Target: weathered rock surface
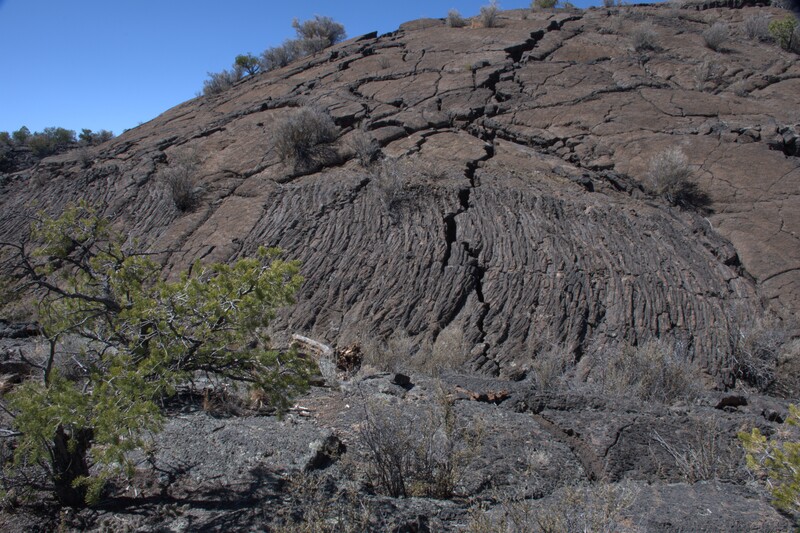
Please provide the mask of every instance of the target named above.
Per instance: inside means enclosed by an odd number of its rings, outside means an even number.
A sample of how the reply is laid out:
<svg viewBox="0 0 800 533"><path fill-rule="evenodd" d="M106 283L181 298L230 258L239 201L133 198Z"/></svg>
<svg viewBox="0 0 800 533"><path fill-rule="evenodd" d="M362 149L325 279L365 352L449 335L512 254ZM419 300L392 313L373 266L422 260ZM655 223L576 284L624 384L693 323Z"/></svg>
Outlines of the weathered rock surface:
<svg viewBox="0 0 800 533"><path fill-rule="evenodd" d="M288 532L301 525L295 521L303 517L308 526L326 524L334 530L385 531L496 531L477 527L481 519L499 521L502 515L516 531L539 531L535 518L566 511L573 517L606 512L603 525L619 524L615 531L790 531L792 522L769 506L761 492L749 483L735 435L738 428L756 425L769 432L778 426L759 414L760 397L750 397L753 406L723 412L712 407L718 399L706 396L699 404L671 408L577 394L540 394L524 383L448 375L439 380L411 375L413 386L407 389L394 384L392 374L365 374L341 384L341 389L313 389L283 420L272 416L229 417L222 412L189 407L172 414L163 432L156 437L151 455L139 459L134 484L119 491L93 511L63 511L59 519L63 529L86 530L185 531L271 530L282 523ZM455 424L480 430L471 454L461 456L455 493L450 499L392 498L381 494L375 478L369 474L370 456L361 435L369 409L388 405L400 415L383 427L387 441L414 436L415 442L427 438L431 431L431 415L441 410L443 398L451 402ZM717 469L709 480L694 480L656 439L660 437L680 453L704 450L697 462ZM310 463L324 442L335 442L336 455L330 462ZM509 395L501 404L474 400L500 387ZM27 515L0 515L0 523L20 528ZM37 524L25 524L32 530L49 530L55 524L45 520ZM517 523L508 521L515 510ZM527 519L518 513L528 508Z"/></svg>
<svg viewBox="0 0 800 533"><path fill-rule="evenodd" d="M303 262L304 285L297 305L284 313L276 325L338 345L365 339L409 338L417 351L431 350L443 330L460 336L457 354L467 367L487 374L522 378L543 345L562 344L579 360L585 353L659 337L681 340L701 367L724 382L730 382L729 340L738 323L759 314L766 299L788 317L800 306L799 163L795 131L800 119L800 66L796 57L772 44L744 40L740 24L753 13L780 13L764 8L680 10L654 6L581 11L503 12L499 28L449 28L437 19L408 24L392 34L355 38L286 68L248 78L219 96L193 99L97 148L87 169L74 153L48 158L35 168L11 175L2 186L0 237L20 239L26 222L19 212L33 202L52 210L82 197L102 204L127 232L163 253L164 267L173 272L199 259L224 261L252 252L259 244L276 245ZM337 163L312 173L297 173L282 162L270 136L275 124L306 104L326 109L342 130ZM673 146L687 153L698 187L711 197L708 214L674 208L642 191L651 156ZM200 159L193 175L202 194L197 208L185 214L176 209L159 173L189 150ZM385 160L372 170L359 167L350 144L360 129L379 141ZM706 48L700 32L716 20L727 21L734 36L720 53ZM634 51L630 31L644 21L653 24L658 37L655 51Z"/></svg>

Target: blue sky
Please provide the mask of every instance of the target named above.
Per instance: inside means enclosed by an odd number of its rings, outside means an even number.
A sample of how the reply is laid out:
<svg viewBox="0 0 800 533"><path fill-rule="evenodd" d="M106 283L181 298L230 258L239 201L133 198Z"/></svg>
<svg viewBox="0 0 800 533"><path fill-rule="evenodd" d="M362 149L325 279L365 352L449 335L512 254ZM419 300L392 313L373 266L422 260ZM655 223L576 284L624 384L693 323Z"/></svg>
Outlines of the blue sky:
<svg viewBox="0 0 800 533"><path fill-rule="evenodd" d="M490 0L345 0L336 2L313 0L274 1L265 0L0 0L0 34L5 42L0 59L0 131L13 131L24 125L34 132L54 125L78 131L82 128L111 130L116 134L153 118L168 109L195 96L209 73L228 68L237 54L250 52L256 55L294 35L291 22L296 17L303 21L317 14L330 16L344 25L350 37L374 31L381 33L393 31L403 22L422 17L444 17L450 8L458 9L464 17L476 14ZM500 0L501 10L528 7L531 0ZM572 0L578 6L597 5L601 0Z"/></svg>

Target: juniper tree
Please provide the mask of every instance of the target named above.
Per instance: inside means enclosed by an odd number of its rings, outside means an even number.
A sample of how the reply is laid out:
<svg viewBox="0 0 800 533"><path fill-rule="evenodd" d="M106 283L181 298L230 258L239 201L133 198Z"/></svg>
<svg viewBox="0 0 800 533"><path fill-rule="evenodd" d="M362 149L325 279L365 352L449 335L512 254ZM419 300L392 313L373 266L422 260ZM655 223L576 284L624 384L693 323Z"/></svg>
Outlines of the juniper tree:
<svg viewBox="0 0 800 533"><path fill-rule="evenodd" d="M57 218L43 217L33 224L30 242L1 244L12 253L12 264L19 288L37 294L39 322L51 349L41 368L41 377L21 384L3 398L6 410L14 415L13 426L18 435L14 461L16 465L42 465L50 476L58 501L75 507L96 501L107 478L130 469L127 453L143 445L149 432L157 431L164 421L158 402L199 373L255 388L275 409L284 410L292 397L306 388L310 364L294 351L272 351L265 330L277 307L290 303L301 281L297 263L279 260L277 250L259 249L254 257L240 259L232 264L195 265L176 280L166 281L151 255L131 251L109 223L85 204L68 208ZM62 339L68 336L80 338L80 373L67 376L58 369Z"/></svg>

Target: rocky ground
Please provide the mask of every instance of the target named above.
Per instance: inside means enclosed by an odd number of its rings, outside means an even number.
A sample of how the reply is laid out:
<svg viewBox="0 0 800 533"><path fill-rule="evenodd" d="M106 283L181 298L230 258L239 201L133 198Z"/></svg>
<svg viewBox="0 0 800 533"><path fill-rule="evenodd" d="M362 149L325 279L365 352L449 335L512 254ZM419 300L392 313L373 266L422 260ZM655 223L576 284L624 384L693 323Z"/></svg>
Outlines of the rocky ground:
<svg viewBox="0 0 800 533"><path fill-rule="evenodd" d="M97 507L81 510L61 508L46 495L47 483L32 469L26 479L7 473L2 480L6 491L0 525L6 531L385 531L408 532L439 531L499 532L504 531L790 531L796 518L773 509L761 480L747 470L737 433L757 427L769 436L784 430L788 401L748 391L700 391L668 403L567 380L545 386L533 380L510 381L445 372L437 374L382 372L354 358L350 370L337 369L335 361L321 361L318 383L282 417L249 403L246 397L220 386L181 394L166 405L167 423L148 449L131 457L136 466L133 476L111 482ZM20 370L19 354L35 359L38 343L31 327L3 324L3 375ZM30 491L35 480L45 492Z"/></svg>

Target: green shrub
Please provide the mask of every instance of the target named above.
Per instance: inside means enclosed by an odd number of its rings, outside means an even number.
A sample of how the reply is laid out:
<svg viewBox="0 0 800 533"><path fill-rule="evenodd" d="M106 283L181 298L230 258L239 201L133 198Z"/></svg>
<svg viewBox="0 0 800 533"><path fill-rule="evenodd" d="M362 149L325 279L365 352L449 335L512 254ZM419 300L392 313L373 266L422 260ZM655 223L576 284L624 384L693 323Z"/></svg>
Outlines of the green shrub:
<svg viewBox="0 0 800 533"><path fill-rule="evenodd" d="M96 133L89 129L82 129L78 137L80 142L85 145L96 145L101 144L113 138L114 136L112 132L107 130L100 130Z"/></svg>
<svg viewBox="0 0 800 533"><path fill-rule="evenodd" d="M236 56L234 63L234 68L239 70L249 75L253 75L259 72L260 68L260 63L258 58L249 53L247 54L241 54Z"/></svg>
<svg viewBox="0 0 800 533"><path fill-rule="evenodd" d="M22 126L19 130L14 131L11 135L13 140L16 144L21 145L26 144L31 135L30 130L26 126Z"/></svg>
<svg viewBox="0 0 800 533"><path fill-rule="evenodd" d="M541 9L549 9L554 8L558 5L558 0L534 0L531 4L532 9L536 8Z"/></svg>
<svg viewBox="0 0 800 533"><path fill-rule="evenodd" d="M28 138L26 143L31 149L33 153L36 157L45 157L65 148L76 142L75 131L59 127L49 127L40 132L35 133Z"/></svg>
<svg viewBox="0 0 800 533"><path fill-rule="evenodd" d="M798 23L793 15L787 15L785 17L771 21L768 26L768 30L770 34L776 41L780 47L786 50L791 50L796 39L795 35Z"/></svg>
<svg viewBox="0 0 800 533"><path fill-rule="evenodd" d="M766 476L766 485L773 498L773 504L780 509L795 513L800 513L800 437L797 430L800 425L800 408L794 405L789 405L789 415L781 432L769 439L756 428L752 429L750 433L745 432L739 433L739 438L742 442L747 455L746 459L748 467L755 472Z"/></svg>
<svg viewBox="0 0 800 533"><path fill-rule="evenodd" d="M333 120L327 112L311 107L303 107L276 126L273 132L273 144L280 159L285 163L292 165L294 170L303 171L311 170L329 163L335 156L335 151L332 145L338 137L339 131Z"/></svg>
<svg viewBox="0 0 800 533"><path fill-rule="evenodd" d="M147 434L162 427L161 400L199 373L232 382L248 384L277 409L287 409L291 397L307 387L308 362L293 353L271 351L265 329L273 317L275 308L291 302L301 280L296 263L277 260L277 251L260 249L255 257L240 259L233 264L196 265L173 281L162 280L159 266L147 254L129 253L123 246L126 240L111 229L109 221L98 216L84 204L67 209L59 218L42 217L32 227L32 240L39 245L31 252L22 244L4 243L4 248L15 252L10 262L23 286L36 292L39 303L39 322L50 346L40 379L28 380L3 397L3 408L14 414L13 426L19 434L14 458L17 465L42 465L50 477L58 500L64 505L80 506L98 499L105 480L116 474L132 472L128 453L144 445ZM56 369L62 338L75 336L83 340L81 358L92 363L77 377L69 377Z"/></svg>

